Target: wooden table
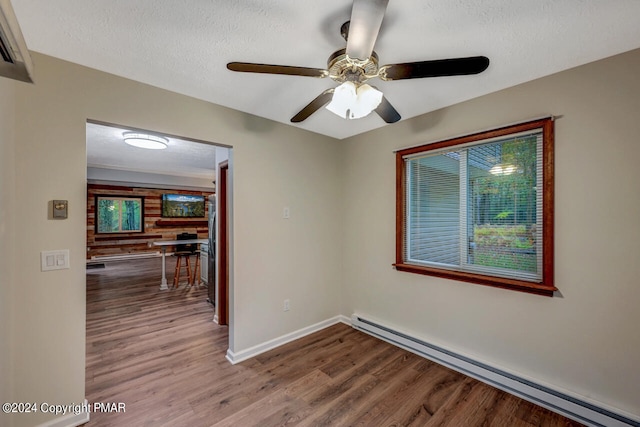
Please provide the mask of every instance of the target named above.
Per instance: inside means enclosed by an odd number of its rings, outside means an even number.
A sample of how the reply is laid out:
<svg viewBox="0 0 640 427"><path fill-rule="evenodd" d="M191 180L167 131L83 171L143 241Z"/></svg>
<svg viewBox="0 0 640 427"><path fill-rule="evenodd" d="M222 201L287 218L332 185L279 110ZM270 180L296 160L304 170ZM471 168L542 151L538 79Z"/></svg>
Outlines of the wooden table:
<svg viewBox="0 0 640 427"><path fill-rule="evenodd" d="M160 286L160 290L168 290L166 275L166 247L171 246L185 244L197 244L199 249L199 245L208 242L208 239L188 239L184 240L164 240L152 242L154 246L160 246L162 249L162 278Z"/></svg>

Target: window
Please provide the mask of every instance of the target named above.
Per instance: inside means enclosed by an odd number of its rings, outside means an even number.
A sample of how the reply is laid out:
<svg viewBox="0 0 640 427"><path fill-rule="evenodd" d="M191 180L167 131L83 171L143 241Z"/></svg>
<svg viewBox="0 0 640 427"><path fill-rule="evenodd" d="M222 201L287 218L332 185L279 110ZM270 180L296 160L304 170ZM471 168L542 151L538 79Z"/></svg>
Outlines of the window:
<svg viewBox="0 0 640 427"><path fill-rule="evenodd" d="M553 120L548 118L397 151L396 155L397 175L397 193L396 270L442 277L552 296L556 289L553 284Z"/></svg>
<svg viewBox="0 0 640 427"><path fill-rule="evenodd" d="M96 197L95 208L96 214L96 223L95 227L96 233L122 233L143 232L143 197L97 196Z"/></svg>

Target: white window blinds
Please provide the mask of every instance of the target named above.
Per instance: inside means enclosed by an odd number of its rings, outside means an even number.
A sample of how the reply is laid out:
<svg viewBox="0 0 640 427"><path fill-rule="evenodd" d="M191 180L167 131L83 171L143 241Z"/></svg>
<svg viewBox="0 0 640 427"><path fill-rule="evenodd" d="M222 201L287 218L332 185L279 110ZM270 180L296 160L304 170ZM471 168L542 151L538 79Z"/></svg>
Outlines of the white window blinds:
<svg viewBox="0 0 640 427"><path fill-rule="evenodd" d="M542 130L537 129L506 138L483 141L460 147L405 157L405 220L403 256L406 263L539 282L542 276L542 190Z"/></svg>

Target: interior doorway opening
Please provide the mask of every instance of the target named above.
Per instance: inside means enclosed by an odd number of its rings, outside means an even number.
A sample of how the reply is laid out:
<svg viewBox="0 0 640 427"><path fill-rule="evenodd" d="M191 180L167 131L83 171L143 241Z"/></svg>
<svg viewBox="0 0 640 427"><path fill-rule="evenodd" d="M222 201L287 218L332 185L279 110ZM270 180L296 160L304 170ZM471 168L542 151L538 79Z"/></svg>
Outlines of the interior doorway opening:
<svg viewBox="0 0 640 427"><path fill-rule="evenodd" d="M89 273L91 266L108 265L110 261L160 258L161 252L154 242L169 239L183 231L194 231L199 239L208 239L208 210L205 217L195 208L169 214L163 211L162 196L166 194L178 195L182 194L206 196L213 193L217 198L216 211L219 220L216 229L218 249L214 251L216 276L213 282L206 285L214 287L216 296L211 319L221 326L230 324L228 299L229 291L229 244L230 234L228 216L230 205L231 190L229 186L231 147L209 141L204 141L87 119L87 264ZM144 200L141 216L141 225L134 233L121 227L115 232L96 232L96 219L99 214L95 194L89 194L92 188L98 188L104 193L126 197L135 196ZM152 135L166 140L166 148L158 150L150 150L125 144L123 136L128 132ZM161 290L160 283L151 292L180 292L180 289ZM226 341L227 349L232 341L233 330L229 327ZM224 194L219 194L219 182L224 179ZM140 274L156 272L141 267ZM205 290L202 297L205 302L208 294ZM220 283L224 284L224 290L219 290ZM225 253L221 262L220 250ZM200 278L204 279L207 275L201 273ZM92 376L88 370L87 381ZM167 276L173 271L168 267ZM87 353L87 366L90 358Z"/></svg>

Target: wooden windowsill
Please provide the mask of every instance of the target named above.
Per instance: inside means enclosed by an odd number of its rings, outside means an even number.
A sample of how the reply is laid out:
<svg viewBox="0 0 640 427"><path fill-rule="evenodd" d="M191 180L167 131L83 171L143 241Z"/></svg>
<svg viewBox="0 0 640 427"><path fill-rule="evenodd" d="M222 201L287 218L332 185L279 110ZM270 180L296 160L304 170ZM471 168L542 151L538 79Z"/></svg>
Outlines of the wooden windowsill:
<svg viewBox="0 0 640 427"><path fill-rule="evenodd" d="M521 280L489 276L473 273L448 270L416 265L399 262L392 265L398 271L427 275L490 286L513 290L545 296L552 297L558 289L552 285L534 283Z"/></svg>

